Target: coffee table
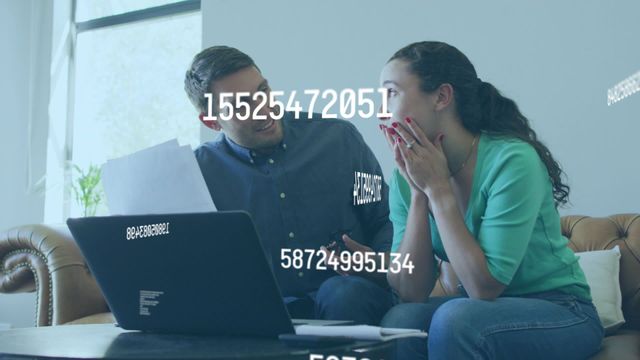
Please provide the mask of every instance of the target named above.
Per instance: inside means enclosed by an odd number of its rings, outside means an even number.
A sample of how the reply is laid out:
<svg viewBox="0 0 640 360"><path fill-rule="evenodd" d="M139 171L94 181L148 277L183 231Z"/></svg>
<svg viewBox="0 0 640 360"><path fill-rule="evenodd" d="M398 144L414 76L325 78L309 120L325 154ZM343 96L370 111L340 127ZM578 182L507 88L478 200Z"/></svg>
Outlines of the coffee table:
<svg viewBox="0 0 640 360"><path fill-rule="evenodd" d="M327 348L292 348L276 339L228 337L200 335L162 334L123 330L113 324L92 324L90 325L69 325L14 329L0 332L0 359L48 359L52 358L111 359L304 359L310 359L312 354L325 355L313 357L317 359L340 360L344 357L351 356L360 359L366 358L372 360L389 359L391 342L358 341L351 344Z"/></svg>

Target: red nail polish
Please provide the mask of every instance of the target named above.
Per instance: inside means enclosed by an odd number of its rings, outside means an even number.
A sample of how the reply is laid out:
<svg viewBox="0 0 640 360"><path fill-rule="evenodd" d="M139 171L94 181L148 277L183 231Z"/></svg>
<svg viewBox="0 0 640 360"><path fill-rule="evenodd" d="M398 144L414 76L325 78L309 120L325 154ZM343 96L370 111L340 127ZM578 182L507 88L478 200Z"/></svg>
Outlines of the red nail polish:
<svg viewBox="0 0 640 360"><path fill-rule="evenodd" d="M402 143L405 141L400 137L398 137L399 142Z"/></svg>
<svg viewBox="0 0 640 360"><path fill-rule="evenodd" d="M395 129L398 125L398 123L397 122L393 122L392 125Z"/></svg>
<svg viewBox="0 0 640 360"><path fill-rule="evenodd" d="M410 117L406 117L405 120L407 123L411 123L411 121Z"/></svg>
<svg viewBox="0 0 640 360"><path fill-rule="evenodd" d="M397 132L392 128L388 128L387 130L389 134L393 135L397 135Z"/></svg>

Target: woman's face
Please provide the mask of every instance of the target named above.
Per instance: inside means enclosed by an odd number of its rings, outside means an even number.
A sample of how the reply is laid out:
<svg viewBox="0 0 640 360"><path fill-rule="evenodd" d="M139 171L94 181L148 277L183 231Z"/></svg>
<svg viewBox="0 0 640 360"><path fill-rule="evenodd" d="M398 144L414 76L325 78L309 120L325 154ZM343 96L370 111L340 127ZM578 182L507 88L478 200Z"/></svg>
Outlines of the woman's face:
<svg viewBox="0 0 640 360"><path fill-rule="evenodd" d="M387 88L388 106L388 110L392 115L392 119L381 119L395 121L404 124L404 118L409 117L418 124L432 142L440 131L441 133L440 123L437 118L436 114L437 96L437 90L432 94L427 94L420 89L420 79L410 72L409 63L403 60L396 59L387 63L382 70L380 77L380 86Z"/></svg>

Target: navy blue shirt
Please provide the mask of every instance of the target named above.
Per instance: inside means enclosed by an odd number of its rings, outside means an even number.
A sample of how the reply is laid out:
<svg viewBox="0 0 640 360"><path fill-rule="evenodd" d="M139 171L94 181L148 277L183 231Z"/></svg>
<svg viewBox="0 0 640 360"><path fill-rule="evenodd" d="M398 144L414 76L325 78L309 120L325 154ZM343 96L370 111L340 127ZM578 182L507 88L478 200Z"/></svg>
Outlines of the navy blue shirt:
<svg viewBox="0 0 640 360"><path fill-rule="evenodd" d="M216 140L205 143L195 150L196 157L213 200L218 210L245 210L251 214L261 240L270 259L283 296L300 296L318 289L322 281L337 274L332 270L314 270L318 257L313 258L312 269L283 269L281 265L281 249L318 249L323 245L327 245L338 232L349 231L353 239L372 248L375 252L386 252L390 250L392 235L392 226L388 218L388 186L382 181L381 201L354 206L355 171L382 176L382 172L378 161L353 124L343 120L323 119L314 113L314 119L294 119L292 113L286 113L283 119L284 139L273 153L263 156L235 143L222 133ZM239 255L238 265L243 264ZM305 255L304 267L308 263Z"/></svg>

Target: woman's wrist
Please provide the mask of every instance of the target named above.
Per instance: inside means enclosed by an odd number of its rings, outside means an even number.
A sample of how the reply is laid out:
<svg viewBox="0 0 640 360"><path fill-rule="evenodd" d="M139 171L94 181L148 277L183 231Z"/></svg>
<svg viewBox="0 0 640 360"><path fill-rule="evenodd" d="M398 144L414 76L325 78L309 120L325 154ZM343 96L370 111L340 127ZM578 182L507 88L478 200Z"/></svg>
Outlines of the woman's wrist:
<svg viewBox="0 0 640 360"><path fill-rule="evenodd" d="M412 188L411 191L411 202L412 204L421 205L427 205L429 200L426 194L420 190L416 188Z"/></svg>
<svg viewBox="0 0 640 360"><path fill-rule="evenodd" d="M425 192L426 195L431 202L435 203L439 203L446 202L451 199L456 199L453 196L453 191L449 183L442 183L442 184L428 188Z"/></svg>
<svg viewBox="0 0 640 360"><path fill-rule="evenodd" d="M435 190L429 194L429 200L435 216L438 214L442 215L448 212L453 209L457 209L457 204L454 193L451 189L441 188L443 189Z"/></svg>

